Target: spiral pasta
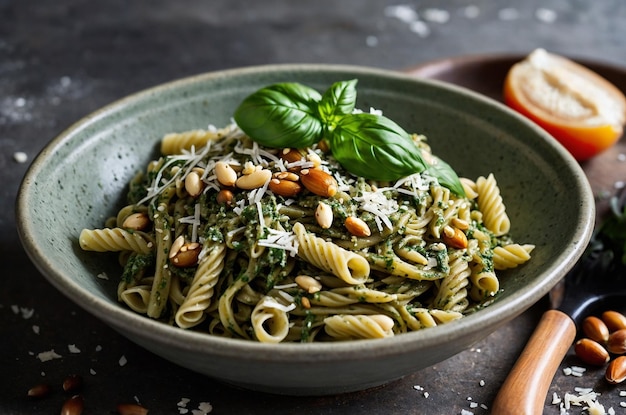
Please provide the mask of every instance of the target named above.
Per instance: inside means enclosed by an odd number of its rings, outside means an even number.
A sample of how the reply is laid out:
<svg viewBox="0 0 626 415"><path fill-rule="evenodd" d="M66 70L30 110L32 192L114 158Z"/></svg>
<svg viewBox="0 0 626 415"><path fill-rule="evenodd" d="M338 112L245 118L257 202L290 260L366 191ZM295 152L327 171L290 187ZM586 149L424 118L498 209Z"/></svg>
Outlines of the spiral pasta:
<svg viewBox="0 0 626 415"><path fill-rule="evenodd" d="M195 130L165 135L162 141L162 156L151 162L129 182L128 201L101 229L83 229L78 238L82 250L118 252L122 269L117 298L131 310L183 329L198 329L212 335L272 343L326 341L381 338L449 323L492 301L500 291L497 271L525 264L535 245L515 243L509 234L510 223L494 176L461 179L466 196L455 195L426 173L417 173L393 183L378 183L351 176L321 148L297 149L269 149L258 146L234 124L222 129ZM426 155L431 153L424 136L414 135L414 140Z"/></svg>

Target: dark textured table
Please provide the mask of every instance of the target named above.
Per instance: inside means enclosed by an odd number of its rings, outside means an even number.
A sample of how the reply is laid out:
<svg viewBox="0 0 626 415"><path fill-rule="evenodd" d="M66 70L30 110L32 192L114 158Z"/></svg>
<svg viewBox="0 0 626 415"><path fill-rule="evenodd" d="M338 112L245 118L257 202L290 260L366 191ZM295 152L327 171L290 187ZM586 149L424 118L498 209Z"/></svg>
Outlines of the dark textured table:
<svg viewBox="0 0 626 415"><path fill-rule="evenodd" d="M118 403L139 401L155 414L213 414L438 414L485 413L548 303L544 300L464 353L378 389L336 396L299 398L268 395L234 389L171 364L129 342L57 292L33 266L20 245L16 229L14 204L20 181L33 158L58 133L84 115L129 93L177 78L213 70L269 63L346 63L402 70L430 60L459 55L512 52L524 54L539 46L566 55L618 65L626 61L626 4L622 0L474 1L457 0L400 2L367 0L265 1L242 0L172 1L0 0L0 203L0 254L3 267L0 283L0 414L58 413L67 395L60 385L69 374L80 374L84 380L85 413L112 414ZM545 414L559 414L559 406L551 404L552 395L577 394L576 387L590 387L603 394L597 400L623 415L626 397L619 394L626 386L610 387L602 380L603 370L588 370L581 378L557 372L546 401ZM614 182L626 179L626 165L623 161L624 142L616 148L585 165L596 194L605 197L615 191ZM37 400L27 398L28 389L39 383L49 383L53 389L47 397ZM43 362L38 353L53 350L63 357ZM580 364L570 352L560 369ZM573 407L568 413L581 414L582 407Z"/></svg>

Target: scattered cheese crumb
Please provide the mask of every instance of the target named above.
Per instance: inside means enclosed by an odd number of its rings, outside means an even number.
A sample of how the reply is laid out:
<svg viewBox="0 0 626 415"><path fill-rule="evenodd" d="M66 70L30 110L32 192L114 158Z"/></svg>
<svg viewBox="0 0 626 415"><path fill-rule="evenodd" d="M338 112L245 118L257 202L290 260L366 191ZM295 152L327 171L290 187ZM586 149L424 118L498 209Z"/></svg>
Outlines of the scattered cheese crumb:
<svg viewBox="0 0 626 415"><path fill-rule="evenodd" d="M423 18L428 21L438 23L444 23L448 22L450 18L450 14L447 10L434 8L430 8L423 11Z"/></svg>
<svg viewBox="0 0 626 415"><path fill-rule="evenodd" d="M122 355L119 360L119 365L123 367L124 366L127 364L127 357L126 359L125 355Z"/></svg>
<svg viewBox="0 0 626 415"><path fill-rule="evenodd" d="M477 18L480 14L480 10L478 6L474 5L469 5L463 9L463 13L466 18L471 19Z"/></svg>
<svg viewBox="0 0 626 415"><path fill-rule="evenodd" d="M33 324L32 329L35 334L39 334L40 332L40 327L38 325L34 325Z"/></svg>
<svg viewBox="0 0 626 415"><path fill-rule="evenodd" d="M485 385L485 381L481 379L479 382L479 386L484 387Z"/></svg>
<svg viewBox="0 0 626 415"><path fill-rule="evenodd" d="M91 367L89 371L91 375L96 375L96 371L92 368Z"/></svg>
<svg viewBox="0 0 626 415"><path fill-rule="evenodd" d="M13 154L13 158L15 162L20 163L24 163L28 160L28 156L27 155L25 152L18 151Z"/></svg>
<svg viewBox="0 0 626 415"><path fill-rule="evenodd" d="M513 8L503 8L505 9L501 9L498 13L498 16L500 20L508 21L515 20L519 18L519 12L517 9Z"/></svg>
<svg viewBox="0 0 626 415"><path fill-rule="evenodd" d="M369 47L374 47L378 45L379 41L378 37L373 35L371 35L366 37L366 45Z"/></svg>
<svg viewBox="0 0 626 415"><path fill-rule="evenodd" d="M429 26L424 22L420 20L412 21L409 25L409 30L414 33L423 38L427 37L429 36L431 32Z"/></svg>
<svg viewBox="0 0 626 415"><path fill-rule="evenodd" d="M53 350L55 349L51 349L51 350L43 352L37 354L37 358L42 362L50 361L51 360L55 359L62 358L62 356L58 354Z"/></svg>
<svg viewBox="0 0 626 415"><path fill-rule="evenodd" d="M69 352L72 353L76 354L81 352L81 350L74 344L69 344L68 347Z"/></svg>
<svg viewBox="0 0 626 415"><path fill-rule="evenodd" d="M100 279L107 280L109 279L107 274L104 272L102 272L96 275L96 277Z"/></svg>
<svg viewBox="0 0 626 415"><path fill-rule="evenodd" d="M95 348L96 353L97 352L100 352L102 350L102 346L101 345L97 345Z"/></svg>
<svg viewBox="0 0 626 415"><path fill-rule="evenodd" d="M474 413L470 411L463 409L461 411L461 415L474 415Z"/></svg>
<svg viewBox="0 0 626 415"><path fill-rule="evenodd" d="M536 10L535 15L537 19L543 22L548 23L553 23L557 18L557 13L553 10L544 8L540 8Z"/></svg>

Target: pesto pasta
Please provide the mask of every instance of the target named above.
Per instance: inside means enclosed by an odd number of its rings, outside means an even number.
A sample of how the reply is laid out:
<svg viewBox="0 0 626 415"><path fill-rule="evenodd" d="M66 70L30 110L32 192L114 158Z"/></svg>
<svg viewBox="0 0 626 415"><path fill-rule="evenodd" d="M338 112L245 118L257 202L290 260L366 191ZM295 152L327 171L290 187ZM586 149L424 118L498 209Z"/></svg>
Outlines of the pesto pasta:
<svg viewBox="0 0 626 415"><path fill-rule="evenodd" d="M134 311L184 329L198 330L211 334L271 343L383 338L448 323L491 303L500 290L497 271L522 265L530 259L533 244L515 244L509 234L510 223L494 176L460 179L466 195L460 196L452 192L427 172L413 174L394 182L376 182L348 174L320 142L306 149L273 149L261 147L234 124L226 127L167 134L162 140L161 155L129 182L128 203L100 229L83 229L78 240L83 250L119 252L123 268L117 291L119 301ZM414 133L412 138L426 160L436 163L425 137Z"/></svg>

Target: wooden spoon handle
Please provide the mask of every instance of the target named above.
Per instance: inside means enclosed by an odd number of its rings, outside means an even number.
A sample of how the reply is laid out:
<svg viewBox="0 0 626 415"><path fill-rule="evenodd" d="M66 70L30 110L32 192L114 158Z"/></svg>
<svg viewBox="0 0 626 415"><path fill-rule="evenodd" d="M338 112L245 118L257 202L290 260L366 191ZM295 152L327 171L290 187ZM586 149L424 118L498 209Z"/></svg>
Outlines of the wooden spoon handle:
<svg viewBox="0 0 626 415"><path fill-rule="evenodd" d="M492 413L500 415L534 415L543 413L543 409L547 393L555 373L576 336L576 327L572 319L566 314L557 310L550 310L544 313L538 325L501 388L492 406Z"/></svg>

